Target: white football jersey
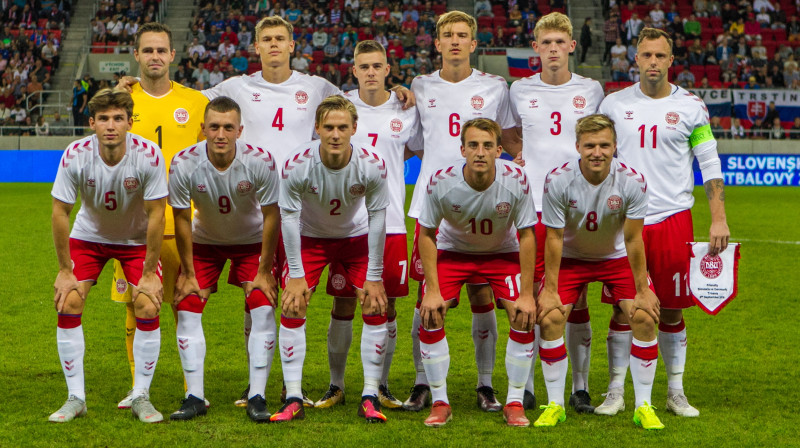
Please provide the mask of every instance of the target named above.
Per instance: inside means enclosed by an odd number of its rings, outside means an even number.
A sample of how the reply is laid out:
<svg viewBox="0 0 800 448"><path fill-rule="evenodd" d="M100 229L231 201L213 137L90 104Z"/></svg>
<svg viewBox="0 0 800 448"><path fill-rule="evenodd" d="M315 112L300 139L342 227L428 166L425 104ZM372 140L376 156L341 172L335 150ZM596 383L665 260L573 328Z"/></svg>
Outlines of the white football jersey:
<svg viewBox="0 0 800 448"><path fill-rule="evenodd" d="M197 243L219 245L234 245L258 243L262 241L263 219L261 207L277 203L279 191L279 177L276 163L272 155L261 148L237 140L235 157L231 165L224 171L217 170L207 157L207 141L203 141L176 154L171 163L169 181L169 204L176 209L187 209L193 202L195 209L192 225L193 229L192 240Z"/></svg>
<svg viewBox="0 0 800 448"><path fill-rule="evenodd" d="M389 198L389 206L386 213L386 230L388 234L406 234L404 205L406 194L404 175L405 161L405 146L419 135L419 122L417 112L415 108L403 110L403 104L397 100L396 95L392 91L389 100L377 107L370 106L361 100L357 89L345 93L345 98L349 99L356 107L359 117L357 131L353 138L354 142L377 153L387 163L387 183Z"/></svg>
<svg viewBox="0 0 800 448"><path fill-rule="evenodd" d="M420 225L429 228L439 228L437 239L437 249L457 252L481 254L515 252L520 251L516 230L534 226L538 221L528 179L522 168L512 162L496 159L495 163L496 173L495 180L489 188L483 191L475 191L464 179L464 163L437 170L431 176L426 190L425 201L419 221Z"/></svg>
<svg viewBox="0 0 800 448"><path fill-rule="evenodd" d="M386 180L388 173L385 161L375 153L357 146L353 147L350 162L341 170L332 170L323 164L320 155L320 141L314 141L300 147L287 158L283 166L279 200L280 209L301 212L300 221L300 234L306 236L320 238L344 238L363 235L368 232L368 218L366 213L358 213L366 206L366 211L374 211L388 208L389 198Z"/></svg>
<svg viewBox="0 0 800 448"><path fill-rule="evenodd" d="M603 99L604 95L601 85L595 80L574 74L568 82L558 86L545 83L541 79L541 73L515 81L510 88L510 100L511 108L517 127L521 127L523 140L522 155L526 163L524 167L533 188L534 200L538 207L537 211L541 211L542 195L545 176L554 166L558 166L576 157L576 142L575 125L579 119L595 113Z"/></svg>
<svg viewBox="0 0 800 448"><path fill-rule="evenodd" d="M472 74L467 78L457 83L451 83L441 78L439 71L415 78L412 83L411 89L414 94L422 128L423 143L425 149L419 176L415 188L408 216L419 218L428 180L434 170L447 167L464 160L461 154L461 126L467 121L477 118L487 118L496 121L502 129L514 128L515 124L509 105L508 86L504 78L473 69ZM412 151L421 149L412 147Z"/></svg>
<svg viewBox="0 0 800 448"><path fill-rule="evenodd" d="M303 143L314 138L314 127L316 108L326 98L331 95L342 94L340 90L324 78L308 75L293 71L289 79L279 84L270 83L263 79L261 71L252 74L233 77L202 93L211 100L220 96L227 96L236 101L242 110L242 122L244 126L241 139L251 144L260 146L269 150L276 159L276 163L281 166L287 155Z"/></svg>
<svg viewBox="0 0 800 448"><path fill-rule="evenodd" d="M694 155L689 139L694 129L710 124L707 109L702 100L681 87L672 85L671 94L665 98L653 99L643 94L639 83L607 96L601 105L600 112L606 114L615 121L618 156L625 163L644 173L650 185L650 202L645 225L657 223L678 212L692 208L694 202L693 192L694 180L692 166Z"/></svg>
<svg viewBox="0 0 800 448"><path fill-rule="evenodd" d="M574 159L550 171L546 177L543 198L542 223L548 227L564 229L562 257L585 260L602 260L620 258L626 256L623 227L626 218L635 219L644 219L648 209L647 183L643 174L613 158L608 177L599 185L593 185L588 182L581 172L578 159Z"/></svg>
<svg viewBox="0 0 800 448"><path fill-rule="evenodd" d="M75 204L80 194L81 204L69 237L90 242L127 245L146 245L147 217L144 207L144 201L164 198L168 195L165 166L166 162L159 147L154 143L128 131L126 139L126 151L121 161L113 166L108 166L101 158L96 134L71 143L63 153L51 194L56 199L65 203Z"/></svg>

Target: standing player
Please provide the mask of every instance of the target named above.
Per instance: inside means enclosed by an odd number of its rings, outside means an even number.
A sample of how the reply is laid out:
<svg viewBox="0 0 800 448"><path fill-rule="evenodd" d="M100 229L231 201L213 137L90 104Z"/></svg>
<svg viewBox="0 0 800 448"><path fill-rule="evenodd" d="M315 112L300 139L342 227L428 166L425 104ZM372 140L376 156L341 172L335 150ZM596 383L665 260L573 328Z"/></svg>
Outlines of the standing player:
<svg viewBox="0 0 800 448"><path fill-rule="evenodd" d="M506 309L511 327L506 352L506 364L509 385L504 417L510 426L529 426L523 407L524 384L529 374L534 341L533 329L536 311L533 287L536 245L534 229L537 219L527 177L519 166L498 159L502 151L500 126L490 119L475 119L465 122L461 135L463 163L437 170L431 175L420 219L419 248L425 274L424 294L420 308L420 353L434 402L429 417L424 421L427 426L442 426L451 419L446 382L449 366L449 350L444 328L444 321L448 309L457 305L461 287L468 281L482 281L490 284L499 305Z"/></svg>
<svg viewBox="0 0 800 448"><path fill-rule="evenodd" d="M450 11L440 16L436 26L436 47L442 56L442 69L432 74L415 78L412 84L423 133L425 152L408 216L415 218L421 216L427 180L436 169L452 165L454 161L463 160L460 150L460 138L462 123L475 118L493 119L501 125L504 143L514 155L519 151L519 140L514 128L515 123L509 109L507 82L502 78L472 69L468 60L477 46L475 18L459 11ZM494 396L492 381L497 339L496 317L490 288L487 284L475 285L468 283L467 290L473 314L472 331L478 373L477 402L484 411L499 411L501 406ZM416 310L412 326L413 355L417 374L411 395L404 404L404 409L420 411L430 398L430 390L419 354L419 311ZM412 256L411 277L420 282L424 281L423 266L418 254L417 236L419 229L417 225ZM421 287L418 304L421 299Z"/></svg>
<svg viewBox="0 0 800 448"><path fill-rule="evenodd" d="M557 11L543 16L535 25L532 46L542 59L543 72L514 82L510 89L511 108L523 141L521 157L525 162L525 171L531 181L537 212L541 218L542 193L545 177L551 168L560 165L574 157L575 125L578 119L595 113L603 98L603 90L599 82L569 72L569 56L577 44L572 37L572 24L567 16ZM578 413L594 411L588 391L588 379L592 333L586 301L586 291L583 291L569 316L566 326L566 342L572 366L572 393L569 402ZM537 267L534 279L537 288L544 272L544 245L537 245ZM526 409L535 407L533 383L534 371L532 367L531 376L526 386ZM537 239L543 243L546 233L545 227L540 220L536 227Z"/></svg>
<svg viewBox="0 0 800 448"><path fill-rule="evenodd" d="M341 264L345 283L358 290L364 321L361 344L361 352L364 371L364 387L358 414L371 422L383 422L387 418L381 413L377 393L382 370L387 338L386 295L381 279L386 228L385 221L388 197L386 164L377 154L349 143L356 130L358 115L352 103L338 95L323 100L316 112L315 129L321 140L300 147L286 159L283 170L279 203L280 207L288 273L283 278L284 286L279 343L285 384L287 391L285 405L269 419L276 422L304 418L301 387L302 371L306 348L305 324L308 302L325 266L332 264ZM367 219L358 219L360 210L365 207L368 215Z"/></svg>
<svg viewBox="0 0 800 448"><path fill-rule="evenodd" d="M169 79L169 66L175 55L170 28L165 25L153 22L142 25L135 36L134 56L140 66L140 82L130 88L134 103L132 132L158 143L167 161L171 160L177 152L197 142L200 135L203 111L207 101L202 94ZM166 222L161 253L161 259L165 302L172 304L180 262L176 247L173 214L168 204L165 216ZM132 351L135 326L134 309L128 284L119 262L115 261L115 272L112 287L112 299L127 304L126 341L131 371L134 372L134 360ZM118 404L118 408L129 408L133 397L130 393ZM168 169L165 162L164 170Z"/></svg>
<svg viewBox="0 0 800 448"><path fill-rule="evenodd" d="M661 321L659 325L659 341L668 376L668 390L667 409L680 416L691 417L699 415L699 411L690 405L684 393L682 377L686 358L687 339L682 310L693 305L688 286L688 243L694 239L690 208L694 205L692 161L696 157L701 170L711 215L710 240L710 254L714 255L727 247L730 234L724 208L724 186L716 144L710 128L708 113L703 101L684 89L668 82L667 72L673 61L672 41L666 33L658 29L644 28L639 36L636 59L642 73L641 82L608 96L599 109L615 121L619 138L618 150L621 161L636 167L647 177L650 184L650 200L645 221L644 238L649 272L661 303ZM624 408L623 389L625 365L615 366L615 371L623 374L611 378L605 404L597 408L607 414L613 414ZM609 361L626 359L625 354L616 354L623 346L615 344L615 353L609 352Z"/></svg>
<svg viewBox="0 0 800 448"><path fill-rule="evenodd" d="M402 408L402 402L394 397L388 386L388 376L396 344L397 332L395 298L408 296L408 257L404 207L405 201L404 161L411 153L406 148L419 133L419 127L416 109L403 110L394 93L386 90L384 82L389 72L384 46L374 41L366 40L358 43L355 50L355 62L353 73L359 83L359 89L347 92L344 96L354 104L359 116L359 125L353 139L380 156L387 164L387 186L389 190L389 205L386 218L387 233L384 254L383 279L388 298L387 345L378 395L381 406L388 408ZM352 338L352 322L356 307L355 300L342 298L355 293L344 282L344 274L340 265L331 265L327 292L335 297L330 326L328 332L328 353L331 376L330 386L323 399L315 403L315 407L329 407L344 401L344 375L347 356Z"/></svg>
<svg viewBox="0 0 800 448"><path fill-rule="evenodd" d="M128 132L132 124L133 102L129 94L104 89L89 101L89 125L96 134L73 142L63 154L52 191L53 201L52 221L54 242L59 263L59 271L55 284L54 304L58 315L57 337L59 357L68 387L69 398L63 406L49 417L50 422L65 422L86 414L83 359L85 347L81 318L87 294L109 259L118 259L135 293L133 303L136 319L133 352L136 366L131 408L133 414L145 423L155 423L164 419L149 401L149 388L160 352L159 312L163 295L158 262L164 227L164 210L167 193L165 162L159 148L154 143ZM69 228L70 214L80 195L81 205L71 232Z"/></svg>
<svg viewBox="0 0 800 448"><path fill-rule="evenodd" d="M253 319L249 348L250 383L247 414L255 422L268 422L264 390L269 373L277 335L273 308L277 298L277 284L272 271L280 218L277 204L279 180L274 159L269 152L238 140L242 131L240 107L228 97L218 97L207 104L202 128L207 140L177 153L171 164L169 201L174 209L178 247L182 266L176 301L179 317L176 333L187 389L181 408L170 416L170 420L187 420L206 413L204 402L204 378L205 341L201 320L204 307L218 280L226 261L231 260L229 283L242 287ZM196 209L192 220L192 203Z"/></svg>
<svg viewBox="0 0 800 448"><path fill-rule="evenodd" d="M566 320L576 300L590 282L603 282L615 299L615 303L630 319L633 335L630 355L636 403L633 421L647 429L660 429L664 427L654 412L650 398L658 354L655 326L658 321L658 299L648 285L642 230L647 207L647 184L644 177L634 169L614 159L616 140L613 122L604 115L596 114L579 120L576 127L576 147L581 159L567 162L551 170L545 180L542 219L546 226L544 283L538 298L541 337L539 341L543 375L547 388L549 404L533 425L539 427L553 426L566 419L564 408L564 393L568 363L563 337Z"/></svg>

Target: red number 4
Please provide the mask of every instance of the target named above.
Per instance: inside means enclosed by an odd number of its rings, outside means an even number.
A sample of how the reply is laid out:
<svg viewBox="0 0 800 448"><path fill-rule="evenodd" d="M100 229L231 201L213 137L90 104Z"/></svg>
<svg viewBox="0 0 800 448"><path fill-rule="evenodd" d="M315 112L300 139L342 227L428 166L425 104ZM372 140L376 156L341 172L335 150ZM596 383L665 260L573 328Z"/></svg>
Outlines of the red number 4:
<svg viewBox="0 0 800 448"><path fill-rule="evenodd" d="M282 131L284 127L283 118L283 108L278 108L278 109L272 123L272 127L278 128L279 131Z"/></svg>

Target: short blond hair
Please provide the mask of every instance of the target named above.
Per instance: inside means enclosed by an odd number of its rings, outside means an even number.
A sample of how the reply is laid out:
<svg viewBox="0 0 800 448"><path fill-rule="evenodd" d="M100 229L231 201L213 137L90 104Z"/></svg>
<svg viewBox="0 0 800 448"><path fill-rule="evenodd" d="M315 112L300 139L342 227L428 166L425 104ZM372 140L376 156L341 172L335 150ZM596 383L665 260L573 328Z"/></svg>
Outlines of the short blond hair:
<svg viewBox="0 0 800 448"><path fill-rule="evenodd" d="M540 32L547 30L557 31L566 33L572 40L573 31L573 27L569 17L562 13L558 12L552 12L540 18L537 22L534 28L534 36L537 41Z"/></svg>
<svg viewBox="0 0 800 448"><path fill-rule="evenodd" d="M468 121L463 124L460 138L463 147L466 145L466 131L470 128L474 128L491 134L495 137L496 145L501 146L501 137L502 131L498 123L493 120L486 118L477 118Z"/></svg>
<svg viewBox="0 0 800 448"><path fill-rule="evenodd" d="M256 41L258 41L260 37L260 34L264 29L278 27L284 27L288 32L289 38L293 40L293 25L281 17L279 16L269 16L265 17L258 22L255 27L255 33Z"/></svg>
<svg viewBox="0 0 800 448"><path fill-rule="evenodd" d="M374 53L380 53L384 56L386 56L386 51L382 44L374 40L364 40L357 43L354 52L354 58L361 54Z"/></svg>
<svg viewBox="0 0 800 448"><path fill-rule="evenodd" d="M332 95L323 100L317 108L315 115L315 126L320 126L329 113L333 111L345 111L349 113L352 119L353 123L356 123L358 119L358 114L354 104L341 95Z"/></svg>
<svg viewBox="0 0 800 448"><path fill-rule="evenodd" d="M637 49L638 51L638 46L642 44L646 40L657 40L663 37L667 42L670 49L670 54L672 54L673 42L668 33L664 31L659 29L646 27L641 30L638 37L638 42Z"/></svg>
<svg viewBox="0 0 800 448"><path fill-rule="evenodd" d="M615 123L611 118L604 114L594 114L582 118L577 121L575 129L576 138L576 142L579 142L583 134L591 134L600 132L606 129L610 129L612 133L614 143L616 144L617 138L615 127Z"/></svg>
<svg viewBox="0 0 800 448"><path fill-rule="evenodd" d="M474 17L461 11L454 10L442 14L438 20L436 26L436 38L439 38L442 31L446 26L458 23L466 23L469 27L471 31L473 41L476 37L477 33L477 23Z"/></svg>

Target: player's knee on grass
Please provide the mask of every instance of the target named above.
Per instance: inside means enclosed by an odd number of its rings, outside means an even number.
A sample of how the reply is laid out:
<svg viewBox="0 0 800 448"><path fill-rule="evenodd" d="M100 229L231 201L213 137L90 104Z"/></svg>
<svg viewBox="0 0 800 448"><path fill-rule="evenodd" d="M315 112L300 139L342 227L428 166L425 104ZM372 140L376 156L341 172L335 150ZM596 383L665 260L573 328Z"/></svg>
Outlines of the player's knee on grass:
<svg viewBox="0 0 800 448"><path fill-rule="evenodd" d="M156 306L152 301L149 296L143 293L138 293L134 305L135 314L137 318L144 319L153 319L159 315L159 311Z"/></svg>
<svg viewBox="0 0 800 448"><path fill-rule="evenodd" d="M473 285L467 284L467 293L471 306L480 306L487 305L493 301L493 296L491 288L488 284L484 285Z"/></svg>
<svg viewBox="0 0 800 448"><path fill-rule="evenodd" d="M355 298L350 298L334 297L332 311L332 315L339 317L349 317L354 315L356 310L357 304Z"/></svg>
<svg viewBox="0 0 800 448"><path fill-rule="evenodd" d="M660 311L660 321L668 325L674 325L679 323L683 318L682 314L682 310L678 309L663 309L663 307Z"/></svg>

